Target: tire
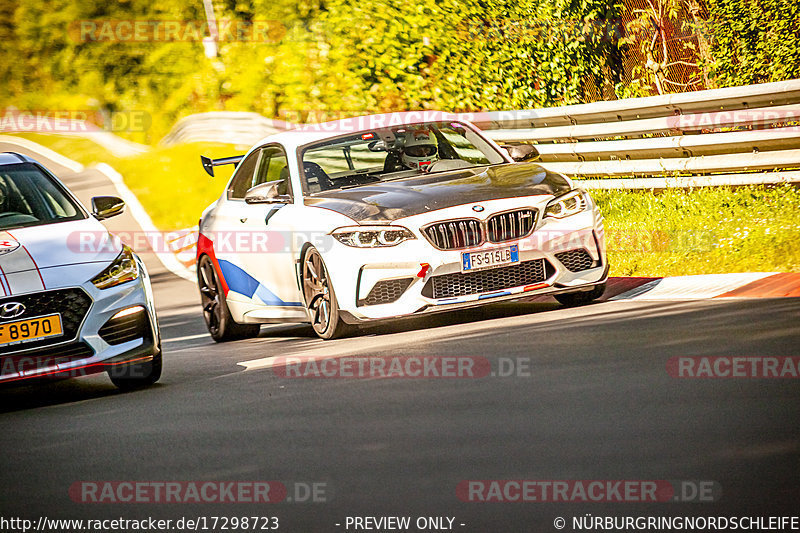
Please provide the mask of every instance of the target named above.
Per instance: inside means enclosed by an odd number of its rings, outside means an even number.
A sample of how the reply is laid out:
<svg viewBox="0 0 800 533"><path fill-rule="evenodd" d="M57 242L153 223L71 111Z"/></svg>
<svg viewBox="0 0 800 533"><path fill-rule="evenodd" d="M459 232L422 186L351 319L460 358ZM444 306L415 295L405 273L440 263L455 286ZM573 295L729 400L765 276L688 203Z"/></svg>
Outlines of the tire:
<svg viewBox="0 0 800 533"><path fill-rule="evenodd" d="M327 340L342 337L352 332L352 328L341 319L339 312L338 303L323 260L317 249L312 246L304 254L302 264L302 286L306 305L314 331L321 338Z"/></svg>
<svg viewBox="0 0 800 533"><path fill-rule="evenodd" d="M601 297L605 291L606 287L606 283L605 282L596 286L592 290L581 292L556 294L554 296L557 301L563 305L569 307L584 305L589 303Z"/></svg>
<svg viewBox="0 0 800 533"><path fill-rule="evenodd" d="M198 281L203 309L203 314L207 329L215 342L223 342L258 336L260 325L256 324L241 324L236 322L231 315L214 267L209 257L204 255L198 263L197 269Z"/></svg>
<svg viewBox="0 0 800 533"><path fill-rule="evenodd" d="M151 361L143 363L111 368L108 372L109 377L115 386L124 391L139 389L151 386L161 378L163 361L161 346L159 345Z"/></svg>

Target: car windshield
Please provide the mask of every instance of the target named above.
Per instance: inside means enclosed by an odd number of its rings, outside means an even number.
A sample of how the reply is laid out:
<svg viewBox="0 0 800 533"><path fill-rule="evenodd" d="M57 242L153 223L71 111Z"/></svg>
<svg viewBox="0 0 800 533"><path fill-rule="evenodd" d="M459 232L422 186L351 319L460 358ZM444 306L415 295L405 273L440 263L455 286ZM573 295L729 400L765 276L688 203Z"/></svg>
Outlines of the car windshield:
<svg viewBox="0 0 800 533"><path fill-rule="evenodd" d="M0 166L0 230L32 226L85 218L85 214L57 183L33 164L29 163Z"/></svg>
<svg viewBox="0 0 800 533"><path fill-rule="evenodd" d="M504 159L498 151L472 129L458 122L431 122L369 130L306 146L302 149L301 156L306 191L311 194L332 190L359 186L423 174L433 174L446 171L504 163Z"/></svg>

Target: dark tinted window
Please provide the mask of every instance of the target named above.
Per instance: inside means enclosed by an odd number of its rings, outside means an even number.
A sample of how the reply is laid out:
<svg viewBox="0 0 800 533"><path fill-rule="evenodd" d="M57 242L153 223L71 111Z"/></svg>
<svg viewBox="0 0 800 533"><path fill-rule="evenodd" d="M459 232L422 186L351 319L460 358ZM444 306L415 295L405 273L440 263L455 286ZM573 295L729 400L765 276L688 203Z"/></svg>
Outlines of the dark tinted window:
<svg viewBox="0 0 800 533"><path fill-rule="evenodd" d="M237 165L235 172L228 189L228 199L243 199L247 190L252 187L253 179L257 162L259 157L260 151L256 150L245 159Z"/></svg>
<svg viewBox="0 0 800 533"><path fill-rule="evenodd" d="M268 146L261 149L261 155L253 184L255 186L266 182L278 180L285 180L278 190L279 194L286 194L290 190L289 181L289 172L287 164L287 158L282 148L278 146Z"/></svg>
<svg viewBox="0 0 800 533"><path fill-rule="evenodd" d="M304 189L311 194L329 190L367 185L378 182L410 177L424 173L432 174L466 168L505 163L505 159L491 144L474 130L458 122L429 122L425 123L393 126L366 131L319 142L305 147L301 154L305 181Z"/></svg>
<svg viewBox="0 0 800 533"><path fill-rule="evenodd" d="M36 165L29 163L16 165L0 166L0 229L4 230L20 227L32 226L86 218L81 209L52 178L40 170Z"/></svg>

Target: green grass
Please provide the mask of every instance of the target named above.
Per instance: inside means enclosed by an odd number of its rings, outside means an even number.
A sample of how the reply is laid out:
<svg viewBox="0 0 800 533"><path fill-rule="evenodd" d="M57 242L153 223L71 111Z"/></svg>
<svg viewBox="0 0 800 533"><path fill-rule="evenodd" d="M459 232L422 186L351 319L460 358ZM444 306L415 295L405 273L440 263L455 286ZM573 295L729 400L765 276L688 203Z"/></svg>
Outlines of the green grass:
<svg viewBox="0 0 800 533"><path fill-rule="evenodd" d="M200 155L206 155L213 158L243 154L247 149L223 144L190 143L166 148L156 148L145 154L130 158L119 159L114 168L124 176L127 185L136 194L158 228L166 230L181 229L195 225L204 209L220 196L232 172L233 166L216 167L214 177L209 176L203 169L200 162Z"/></svg>
<svg viewBox="0 0 800 533"><path fill-rule="evenodd" d="M592 191L605 216L606 235L611 273L616 276L661 276L756 271L800 272L800 189L788 185L729 188L674 189L659 193L648 191ZM166 230L186 228L195 225L202 210L219 196L232 171L232 167L217 167L214 178L207 175L200 166L199 155L222 157L244 153L245 147L222 144L187 144L166 148L158 147L136 157L118 158L90 140L69 136L25 134L20 135L50 148L85 165L106 162L119 171L159 228Z"/></svg>
<svg viewBox="0 0 800 533"><path fill-rule="evenodd" d="M756 271L800 272L800 189L790 185L729 188L675 189L655 194L649 191L595 191L591 193L598 203L605 217L606 236L611 274L619 276L665 276Z"/></svg>
<svg viewBox="0 0 800 533"><path fill-rule="evenodd" d="M203 169L200 162L200 155L220 157L243 154L248 148L229 144L193 143L167 147L156 147L145 153L131 157L116 157L102 147L91 140L79 137L27 133L16 135L38 143L86 166L104 162L110 165L122 174L128 186L140 200L156 226L164 230L182 229L196 224L203 209L219 197L232 172L232 166L218 167L215 171L216 176L212 178Z"/></svg>
<svg viewBox="0 0 800 533"><path fill-rule="evenodd" d="M86 166L99 162L105 162L114 166L117 158L100 145L91 140L85 138L74 136L52 134L32 133L19 133L12 136L27 139L42 145L55 151L62 155L78 162Z"/></svg>

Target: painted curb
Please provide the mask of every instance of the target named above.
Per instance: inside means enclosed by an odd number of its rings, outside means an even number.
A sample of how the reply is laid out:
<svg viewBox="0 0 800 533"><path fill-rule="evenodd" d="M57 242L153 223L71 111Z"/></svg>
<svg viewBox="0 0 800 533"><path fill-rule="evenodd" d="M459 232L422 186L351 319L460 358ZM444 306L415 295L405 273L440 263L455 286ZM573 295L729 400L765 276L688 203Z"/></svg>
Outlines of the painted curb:
<svg viewBox="0 0 800 533"><path fill-rule="evenodd" d="M608 289L603 298L610 301L633 300L690 300L720 298L753 298L800 297L800 273L747 273L717 274L652 278L609 278Z"/></svg>

